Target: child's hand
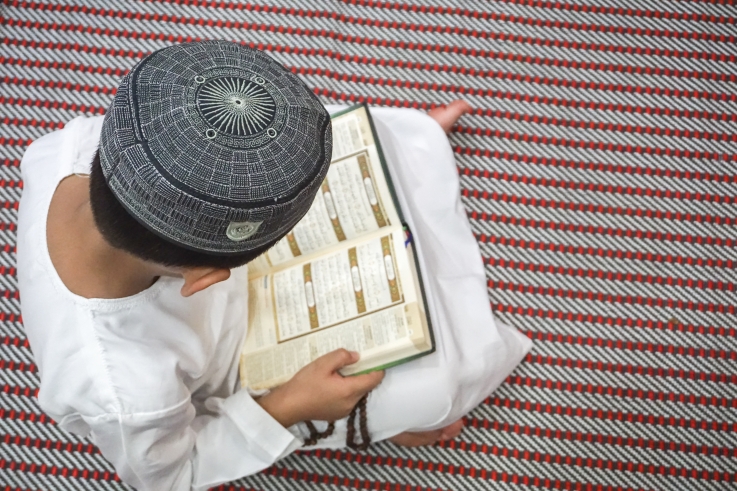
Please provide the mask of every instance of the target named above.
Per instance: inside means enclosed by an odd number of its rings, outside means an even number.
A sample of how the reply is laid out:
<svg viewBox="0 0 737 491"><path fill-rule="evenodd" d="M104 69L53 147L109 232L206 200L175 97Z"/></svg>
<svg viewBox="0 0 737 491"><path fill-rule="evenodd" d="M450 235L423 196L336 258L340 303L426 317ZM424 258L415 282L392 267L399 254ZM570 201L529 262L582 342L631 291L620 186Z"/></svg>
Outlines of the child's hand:
<svg viewBox="0 0 737 491"><path fill-rule="evenodd" d="M383 378L385 372L381 371L356 376L344 377L337 372L340 368L358 361L359 357L358 353L348 351L344 349L338 349L317 359L303 368L290 381L257 400L259 404L285 428L301 421L312 420L334 421L346 417L361 398L379 384Z"/></svg>

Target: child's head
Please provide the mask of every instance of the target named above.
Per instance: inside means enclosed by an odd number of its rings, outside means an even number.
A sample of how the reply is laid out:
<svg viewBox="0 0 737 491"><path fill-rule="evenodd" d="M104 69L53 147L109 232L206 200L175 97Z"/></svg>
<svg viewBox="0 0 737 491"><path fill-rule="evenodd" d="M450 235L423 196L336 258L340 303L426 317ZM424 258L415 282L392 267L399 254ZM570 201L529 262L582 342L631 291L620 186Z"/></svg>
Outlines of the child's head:
<svg viewBox="0 0 737 491"><path fill-rule="evenodd" d="M107 242L114 247L125 251L141 259L161 265L185 268L190 267L233 268L248 263L274 244L268 243L258 248L241 254L224 256L208 254L187 249L160 237L138 222L120 203L107 185L100 163L99 151L97 152L92 163L90 178L90 201L97 228Z"/></svg>
<svg viewBox="0 0 737 491"><path fill-rule="evenodd" d="M229 268L245 264L283 238L306 213L326 175L331 155L331 120L317 98L300 79L260 51L225 41L207 41L172 46L153 53L137 64L123 80L105 117L99 151L91 170L90 199L96 225L107 242L142 259L167 266Z"/></svg>

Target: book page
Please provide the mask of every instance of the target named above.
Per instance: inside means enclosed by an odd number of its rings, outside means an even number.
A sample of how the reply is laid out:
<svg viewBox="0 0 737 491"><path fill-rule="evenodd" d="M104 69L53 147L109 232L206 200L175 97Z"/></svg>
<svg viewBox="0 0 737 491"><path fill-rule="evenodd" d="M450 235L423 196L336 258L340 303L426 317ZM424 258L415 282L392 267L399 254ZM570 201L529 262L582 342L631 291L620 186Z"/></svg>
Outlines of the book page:
<svg viewBox="0 0 737 491"><path fill-rule="evenodd" d="M364 107L346 114L337 116L332 119L332 134L333 138L332 161L336 161L346 156L359 151L374 144L373 138Z"/></svg>
<svg viewBox="0 0 737 491"><path fill-rule="evenodd" d="M273 276L277 336L280 342L364 315L403 301L402 289L397 276L397 260L391 236L384 236L338 252L277 272Z"/></svg>
<svg viewBox="0 0 737 491"><path fill-rule="evenodd" d="M286 237L281 240L267 253L269 261L272 265L280 264L297 257L307 255L343 241L349 240L382 228L391 225L380 196L375 176L370 164L369 154L365 152L331 164L327 177L309 211L305 216Z"/></svg>
<svg viewBox="0 0 737 491"><path fill-rule="evenodd" d="M249 278L259 276L266 274L270 270L271 266L264 253L254 259L248 263L248 274Z"/></svg>
<svg viewBox="0 0 737 491"><path fill-rule="evenodd" d="M414 269L412 248L396 209L377 145L373 138L369 116L364 106L333 118L333 160L314 202L306 215L289 234L259 259L249 271L249 330L241 358L241 384L255 389L270 388L285 382L304 366L320 356L339 348L358 351L362 355L360 361L340 371L346 375L393 364L432 351L434 347L417 273Z"/></svg>
<svg viewBox="0 0 737 491"><path fill-rule="evenodd" d="M365 108L361 107L346 114L337 116L332 120L333 132L333 148L332 161L325 180L308 212L289 234L282 239L263 256L269 267L291 263L306 257L335 249L340 244L384 228L399 227L400 223L384 174L376 143L373 138L368 115ZM263 275L268 269L260 266L253 270L251 276Z"/></svg>
<svg viewBox="0 0 737 491"><path fill-rule="evenodd" d="M259 278L249 281L248 290L248 331L246 340L243 351L248 352L268 348L277 344L276 330L273 303L273 298L271 284L272 279L271 276L264 276Z"/></svg>
<svg viewBox="0 0 737 491"><path fill-rule="evenodd" d="M401 348L406 355L417 352L426 335L420 327L417 287L413 277L410 256L405 252L404 233L400 231L379 237L369 238L351 247L249 281L249 329L242 360L243 382L254 388L254 381L261 380L267 386L274 386L273 377L291 377L297 370L317 357L340 347L361 352L362 360L348 369L346 373L368 368L374 357L387 355L387 350Z"/></svg>
<svg viewBox="0 0 737 491"><path fill-rule="evenodd" d="M294 338L271 349L258 351L253 353L244 353L241 366L242 372L242 382L254 389L267 388L283 383L293 376L297 371L315 359L336 349L343 348L361 353L362 361L370 362L372 353L385 352L392 347L398 350L402 348L412 350L412 330L408 328L408 321L404 306L399 305L316 333L312 335Z"/></svg>

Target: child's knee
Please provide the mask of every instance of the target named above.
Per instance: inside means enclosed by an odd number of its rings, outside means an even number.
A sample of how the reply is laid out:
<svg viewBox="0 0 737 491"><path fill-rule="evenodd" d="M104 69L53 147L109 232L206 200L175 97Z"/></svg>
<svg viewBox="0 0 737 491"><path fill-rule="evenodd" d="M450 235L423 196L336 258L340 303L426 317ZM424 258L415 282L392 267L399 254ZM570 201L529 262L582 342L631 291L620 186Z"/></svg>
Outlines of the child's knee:
<svg viewBox="0 0 737 491"><path fill-rule="evenodd" d="M409 370L405 367L395 367L394 372L388 371L385 380L370 394L368 410L369 422L375 431L381 434L388 433L395 434L399 432L431 426L446 417L452 408L454 393L452 382L440 367L429 370Z"/></svg>

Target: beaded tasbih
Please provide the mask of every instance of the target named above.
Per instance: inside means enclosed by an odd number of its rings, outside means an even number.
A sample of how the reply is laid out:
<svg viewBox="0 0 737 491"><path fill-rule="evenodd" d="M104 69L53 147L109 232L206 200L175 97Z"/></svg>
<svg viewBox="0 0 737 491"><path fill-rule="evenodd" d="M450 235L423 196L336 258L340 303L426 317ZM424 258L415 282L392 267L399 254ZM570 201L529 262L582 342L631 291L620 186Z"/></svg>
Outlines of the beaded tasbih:
<svg viewBox="0 0 737 491"><path fill-rule="evenodd" d="M347 424L347 428L346 443L349 448L356 450L366 450L371 442L367 427L367 420L366 409L368 394L366 394L357 404L353 409L348 417ZM355 437L356 430L355 423L357 412L358 414L361 442L356 442Z"/></svg>
<svg viewBox="0 0 737 491"><path fill-rule="evenodd" d="M371 442L367 426L367 418L366 409L368 394L361 398L349 415L347 421L346 445L350 448L356 450L366 450ZM319 432L312 421L306 421L305 424L310 433L307 439L305 439L304 446L310 446L314 445L320 440L326 438L332 435L335 429L335 422L330 422L325 431ZM358 423L361 441L356 443L356 418L358 415Z"/></svg>
<svg viewBox="0 0 737 491"><path fill-rule="evenodd" d="M310 433L307 439L305 439L304 444L306 446L311 446L316 444L318 440L326 438L332 435L334 431L335 427L334 422L330 422L324 432L318 432L313 422L311 421L305 421L305 424Z"/></svg>

